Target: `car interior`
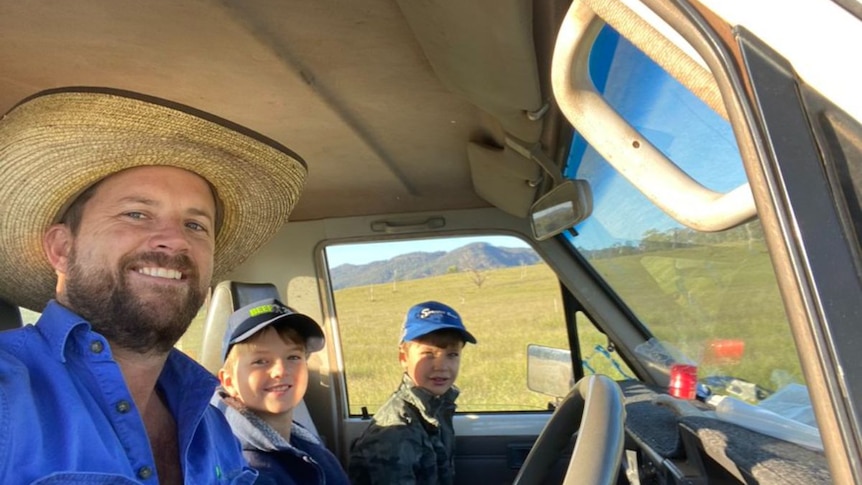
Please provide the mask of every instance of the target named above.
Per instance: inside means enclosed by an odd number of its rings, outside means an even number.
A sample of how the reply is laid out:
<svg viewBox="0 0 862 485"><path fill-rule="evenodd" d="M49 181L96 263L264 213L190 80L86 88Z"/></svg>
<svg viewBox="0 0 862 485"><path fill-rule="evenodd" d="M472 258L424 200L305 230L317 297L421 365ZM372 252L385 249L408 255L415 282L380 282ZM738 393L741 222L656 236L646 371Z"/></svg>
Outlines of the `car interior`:
<svg viewBox="0 0 862 485"><path fill-rule="evenodd" d="M398 381L396 342L406 304L419 298L448 300L481 329L476 347L466 350L456 424L456 483L714 484L862 483L862 361L856 358L862 297L862 97L857 96L860 77L847 53L862 43L862 6L854 0L813 0L791 4L718 0L280 0L86 0L0 2L0 114L40 91L83 87L132 91L181 103L261 133L296 152L307 162L308 178L289 221L276 236L222 281L213 281L207 302L177 347L216 373L227 316L236 308L272 296L319 322L326 335L326 348L311 357L309 387L295 418L315 431L347 468L351 447ZM504 238L520 259L499 267L455 250ZM41 310L0 298L0 329L35 323ZM680 365L697 366L698 375L680 395ZM423 269L427 253L444 258L435 271Z"/></svg>

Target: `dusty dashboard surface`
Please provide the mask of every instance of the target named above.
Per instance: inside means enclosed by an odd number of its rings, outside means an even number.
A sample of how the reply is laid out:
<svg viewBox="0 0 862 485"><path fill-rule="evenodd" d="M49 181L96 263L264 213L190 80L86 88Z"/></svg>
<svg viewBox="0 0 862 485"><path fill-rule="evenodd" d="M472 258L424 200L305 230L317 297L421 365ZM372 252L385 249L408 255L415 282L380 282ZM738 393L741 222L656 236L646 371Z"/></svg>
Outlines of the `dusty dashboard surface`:
<svg viewBox="0 0 862 485"><path fill-rule="evenodd" d="M628 471L629 479L636 458L640 483L707 483L724 483L801 484L832 483L824 454L793 443L780 440L719 419L709 405L698 400L686 401L668 396L662 389L636 381L620 382L625 398Z"/></svg>

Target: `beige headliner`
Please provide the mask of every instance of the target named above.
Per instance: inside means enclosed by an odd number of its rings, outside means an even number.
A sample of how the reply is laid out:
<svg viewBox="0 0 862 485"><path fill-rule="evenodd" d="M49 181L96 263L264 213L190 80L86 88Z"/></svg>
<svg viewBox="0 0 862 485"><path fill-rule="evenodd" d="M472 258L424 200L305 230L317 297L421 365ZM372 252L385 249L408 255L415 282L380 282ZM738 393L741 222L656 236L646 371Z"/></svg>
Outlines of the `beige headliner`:
<svg viewBox="0 0 862 485"><path fill-rule="evenodd" d="M5 112L24 97L45 89L69 86L102 86L132 90L184 103L246 126L275 139L299 153L309 164L308 184L291 220L303 220L352 215L482 207L489 204L474 192L467 157L467 143L472 140L502 146L499 123L438 79L421 45L396 2L388 0L247 1L240 2L152 0L140 1L95 0L78 2L37 0L0 3L0 112ZM525 2L486 1L488 16L503 4L514 5ZM553 30L543 36L552 43ZM468 56L463 63L475 64ZM449 1L449 8L461 3Z"/></svg>

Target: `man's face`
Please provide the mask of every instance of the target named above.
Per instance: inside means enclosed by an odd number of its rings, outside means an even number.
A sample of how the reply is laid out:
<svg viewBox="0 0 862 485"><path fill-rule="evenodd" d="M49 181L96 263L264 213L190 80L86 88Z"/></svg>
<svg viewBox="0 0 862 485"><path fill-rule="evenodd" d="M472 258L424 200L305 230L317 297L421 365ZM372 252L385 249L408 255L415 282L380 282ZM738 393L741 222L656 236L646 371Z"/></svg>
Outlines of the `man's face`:
<svg viewBox="0 0 862 485"><path fill-rule="evenodd" d="M437 396L444 394L452 387L459 372L460 357L463 346L463 342L453 342L440 347L429 342L417 340L402 344L399 354L399 358L405 371L413 381L415 385L424 389Z"/></svg>
<svg viewBox="0 0 862 485"><path fill-rule="evenodd" d="M54 265L61 277L58 287L58 300L90 321L95 330L103 334L114 345L141 352L169 350L183 334L203 302L212 276L216 211L213 193L204 179L188 171L171 167L139 167L121 172L104 179L84 207L77 235L68 234L67 258Z"/></svg>
<svg viewBox="0 0 862 485"><path fill-rule="evenodd" d="M219 373L223 386L230 395L239 399L249 408L265 419L271 416L292 412L302 399L307 389L308 377L307 356L304 345L289 340L284 341L273 326L264 328L252 343L245 345L238 344L232 351L237 352L233 365Z"/></svg>

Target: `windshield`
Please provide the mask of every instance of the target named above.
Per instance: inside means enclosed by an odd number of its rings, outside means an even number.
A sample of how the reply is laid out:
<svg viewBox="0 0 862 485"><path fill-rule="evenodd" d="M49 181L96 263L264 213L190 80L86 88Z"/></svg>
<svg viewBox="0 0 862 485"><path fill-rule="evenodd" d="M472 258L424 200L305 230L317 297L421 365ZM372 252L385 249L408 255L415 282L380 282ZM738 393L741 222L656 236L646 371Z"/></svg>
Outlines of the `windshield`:
<svg viewBox="0 0 862 485"><path fill-rule="evenodd" d="M759 222L755 220L722 232L706 233L689 229L664 214L576 135L572 144L566 176L589 180L594 196L594 213L564 238L580 252L652 335L654 341L678 360L687 360L698 365L698 380L714 393L731 395L755 404L791 383L805 384ZM706 187L723 193L747 181L730 125L626 41L606 27L594 46L592 59L613 60L591 65L594 82L612 106L670 159Z"/></svg>

